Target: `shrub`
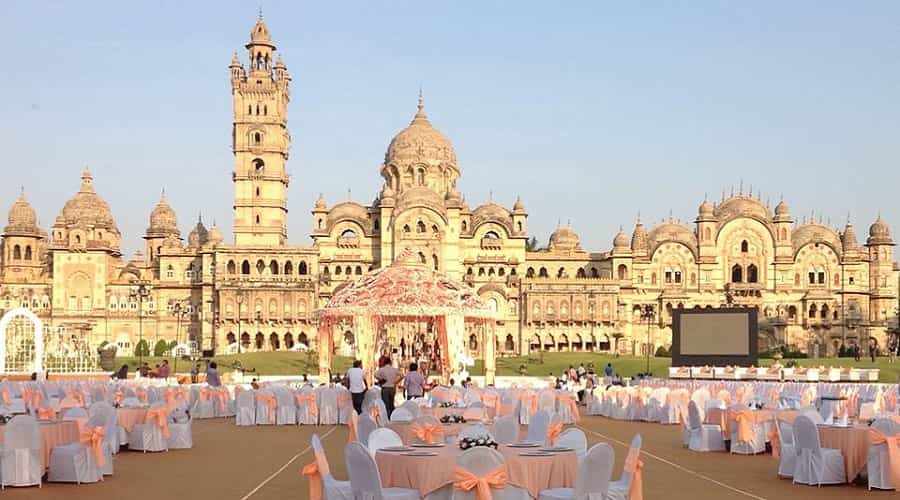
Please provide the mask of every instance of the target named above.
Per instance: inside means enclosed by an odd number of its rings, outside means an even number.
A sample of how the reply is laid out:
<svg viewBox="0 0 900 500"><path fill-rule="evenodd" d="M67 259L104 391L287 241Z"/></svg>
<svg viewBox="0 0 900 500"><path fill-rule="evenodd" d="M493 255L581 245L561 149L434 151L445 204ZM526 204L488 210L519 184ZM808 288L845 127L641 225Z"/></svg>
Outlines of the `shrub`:
<svg viewBox="0 0 900 500"><path fill-rule="evenodd" d="M166 355L166 353L169 349L169 344L164 340L159 340L155 345L153 350L154 356L160 357Z"/></svg>
<svg viewBox="0 0 900 500"><path fill-rule="evenodd" d="M655 357L661 357L666 358L671 357L671 354L669 350L664 346L659 346L656 351L655 353Z"/></svg>
<svg viewBox="0 0 900 500"><path fill-rule="evenodd" d="M141 339L135 346L134 351L134 356L150 356L149 346L146 340Z"/></svg>

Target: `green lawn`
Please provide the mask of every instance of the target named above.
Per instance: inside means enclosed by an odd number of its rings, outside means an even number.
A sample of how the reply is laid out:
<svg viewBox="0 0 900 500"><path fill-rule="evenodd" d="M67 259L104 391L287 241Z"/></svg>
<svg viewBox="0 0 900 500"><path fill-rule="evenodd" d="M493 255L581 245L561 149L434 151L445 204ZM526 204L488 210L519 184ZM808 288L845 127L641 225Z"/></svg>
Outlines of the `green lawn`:
<svg viewBox="0 0 900 500"><path fill-rule="evenodd" d="M592 363L598 374L602 372L607 363L611 363L615 372L624 377L631 377L646 370L646 358L630 356L615 357L608 354L584 353L545 353L543 357L536 353L526 357L506 357L497 359L497 376L514 376L520 374L520 366L524 365L528 376L558 375L571 365L577 367L580 362L587 367ZM264 352L217 356L213 359L220 365L220 373L228 372L238 361L246 369L255 369L257 375L288 375L297 376L307 373L312 375L318 373L318 360L315 353L283 352ZM890 364L887 358L880 358L874 363L866 359L856 362L851 358L809 359L782 360L782 364L793 361L802 366L845 366L863 368L880 368L880 382L896 383L900 377L900 362ZM666 377L671 359L651 357L650 368L654 376ZM333 373L344 373L352 361L345 357L335 357L333 363ZM138 365L138 357L117 357L116 366L127 363L132 373ZM483 375L483 360L476 360L475 366L469 369L472 375ZM178 360L178 373L187 373L190 368L190 361ZM149 363L152 368L164 358L145 356L144 361ZM773 363L773 359L761 359L760 364L765 367ZM168 357L170 365L174 365L174 358Z"/></svg>

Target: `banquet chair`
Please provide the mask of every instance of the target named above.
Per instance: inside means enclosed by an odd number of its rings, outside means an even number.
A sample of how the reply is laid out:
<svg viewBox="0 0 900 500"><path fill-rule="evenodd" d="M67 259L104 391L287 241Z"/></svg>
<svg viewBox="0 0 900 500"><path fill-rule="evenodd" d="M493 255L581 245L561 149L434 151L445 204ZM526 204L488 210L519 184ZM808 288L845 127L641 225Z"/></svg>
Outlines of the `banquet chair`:
<svg viewBox="0 0 900 500"><path fill-rule="evenodd" d="M168 449L189 449L193 447L192 434L192 418L183 407L178 407L170 413L168 426L169 432L169 436L167 440L167 445Z"/></svg>
<svg viewBox="0 0 900 500"><path fill-rule="evenodd" d="M354 500L351 486L349 481L337 481L330 473L330 467L319 437L317 434L313 434L311 440L311 447L312 447L318 472L321 477L322 489L322 494L321 498L328 500Z"/></svg>
<svg viewBox="0 0 900 500"><path fill-rule="evenodd" d="M415 400L408 400L395 409L395 414L397 409L403 409L409 412L412 416L414 418L421 416L421 407L417 404Z"/></svg>
<svg viewBox="0 0 900 500"><path fill-rule="evenodd" d="M498 470L506 471L506 463L503 455L494 449L483 447L474 447L460 453L456 460L456 467L453 475L467 474L477 478L483 478ZM499 488L490 487L491 498L497 500L531 500L526 489L511 485L506 482ZM471 482L473 489L466 491L458 488L456 484L450 484L438 491L435 497L442 497L441 493L448 491L450 500L475 500L477 496L475 482Z"/></svg>
<svg viewBox="0 0 900 500"><path fill-rule="evenodd" d="M858 414L858 421L871 421L875 419L875 406L873 402L866 402L861 404Z"/></svg>
<svg viewBox="0 0 900 500"><path fill-rule="evenodd" d="M325 387L315 390L317 397L318 422L323 425L334 425L338 424L337 391L331 387ZM300 417L297 418L299 422Z"/></svg>
<svg viewBox="0 0 900 500"><path fill-rule="evenodd" d="M217 403L211 395L214 389L211 387L203 387L193 386L190 390L189 406L192 417L196 419L207 419L215 417Z"/></svg>
<svg viewBox="0 0 900 500"><path fill-rule="evenodd" d="M388 422L388 417L386 407L384 403L381 399L377 399L368 403L369 404L363 403L363 413L371 416L379 428L380 427L384 427Z"/></svg>
<svg viewBox="0 0 900 500"><path fill-rule="evenodd" d="M92 404L89 408L89 416L93 416L97 414L103 415L105 426L104 442L108 449L111 455L118 454L121 442L119 434L118 417L118 413L106 400L101 400ZM113 473L112 460L103 466L104 475L110 475Z"/></svg>
<svg viewBox="0 0 900 500"><path fill-rule="evenodd" d="M459 439L477 437L490 437L491 439L495 439L493 434L488 427L482 424L476 424L472 425L468 425L462 429L458 436Z"/></svg>
<svg viewBox="0 0 900 500"><path fill-rule="evenodd" d="M485 420L486 416L484 404L480 402L476 402L464 409L462 416L467 420Z"/></svg>
<svg viewBox="0 0 900 500"><path fill-rule="evenodd" d="M153 452L168 451L167 441L169 436L168 413L165 403L159 402L149 409L145 422L136 424L128 434L128 445L130 450L136 450L146 452Z"/></svg>
<svg viewBox="0 0 900 500"><path fill-rule="evenodd" d="M511 415L502 417L496 418L493 425L492 433L495 437L495 441L499 444L511 444L518 441L520 429L516 417Z"/></svg>
<svg viewBox="0 0 900 500"><path fill-rule="evenodd" d="M619 479L610 483L606 495L605 500L626 500L630 497L630 493L634 476L633 472L629 471L626 463L619 478ZM642 438L640 434L635 434L631 442L629 453L637 453L638 457L642 447Z"/></svg>
<svg viewBox="0 0 900 500"><path fill-rule="evenodd" d="M546 411L540 410L531 416L526 435L525 442L544 443L547 433L548 427L550 423L550 416Z"/></svg>
<svg viewBox="0 0 900 500"><path fill-rule="evenodd" d="M688 406L688 430L690 435L689 442L689 449L693 451L707 452L710 451L725 451L725 445L720 425L716 424L704 424L701 419L700 415L696 402L692 400Z"/></svg>
<svg viewBox="0 0 900 500"><path fill-rule="evenodd" d="M508 390L502 393L499 406L495 409L495 417L506 416L511 415L515 416L518 422L519 417L517 412L518 410L518 400L516 394L512 391Z"/></svg>
<svg viewBox="0 0 900 500"><path fill-rule="evenodd" d="M127 408L139 408L143 406L142 402L136 397L132 396L130 397L125 397L120 404L120 407Z"/></svg>
<svg viewBox="0 0 900 500"><path fill-rule="evenodd" d="M728 421L728 425L730 429L729 437L730 435L731 445L730 452L734 454L740 454L749 455L761 453L765 451L766 447L767 434L764 425L759 423L751 423L751 434L750 439L743 441L740 440L739 423L732 413ZM730 410L743 412L744 411L750 411L748 406L741 404L730 406Z"/></svg>
<svg viewBox="0 0 900 500"><path fill-rule="evenodd" d="M41 485L41 479L44 471L41 461L41 442L39 426L35 418L27 415L19 415L12 418L5 426L3 441L0 445L0 488L7 486L26 486Z"/></svg>
<svg viewBox="0 0 900 500"><path fill-rule="evenodd" d="M377 451L382 448L397 447L401 447L404 445L400 436L393 430L386 428L378 428L371 433L368 438L367 448L372 456L374 458Z"/></svg>
<svg viewBox="0 0 900 500"><path fill-rule="evenodd" d="M801 410L799 414L808 418L816 425L822 425L825 423L823 419L819 413L815 408L806 408L808 409Z"/></svg>
<svg viewBox="0 0 900 500"><path fill-rule="evenodd" d="M614 451L608 443L597 443L587 452L583 460L579 462L578 472L576 478L575 488L555 488L541 491L537 500L578 500L591 498L604 499L608 492L614 460Z"/></svg>
<svg viewBox="0 0 900 500"><path fill-rule="evenodd" d="M429 444L437 442L443 442L446 438L441 423L436 417L429 415L424 415L414 420L412 424L413 435L411 437L412 442L416 444ZM436 430L436 432L431 432L430 435L418 433L417 428L425 429L429 427Z"/></svg>
<svg viewBox="0 0 900 500"><path fill-rule="evenodd" d="M408 422L413 421L414 417L407 408L401 407L396 409L395 409L391 416L390 421L393 422Z"/></svg>
<svg viewBox="0 0 900 500"><path fill-rule="evenodd" d="M777 473L779 477L792 478L797 458L796 448L794 442L792 427L781 421L776 419L775 423L777 436L776 437L779 441L779 447L780 451L778 471Z"/></svg>
<svg viewBox="0 0 900 500"><path fill-rule="evenodd" d="M543 410L549 414L556 411L556 391L548 389L541 391L538 395L538 410Z"/></svg>
<svg viewBox="0 0 900 500"><path fill-rule="evenodd" d="M55 447L51 450L48 474L48 482L60 482L91 483L102 481L103 475L101 467L105 465L107 460L112 461L112 456L103 444L103 438L105 434L105 422L103 414L97 414L85 423L85 429L81 434L81 440L73 443Z"/></svg>
<svg viewBox="0 0 900 500"><path fill-rule="evenodd" d="M274 394L277 404L275 414L275 421L276 425L293 425L298 423L297 416L297 403L292 392L285 387L279 387L274 390Z"/></svg>
<svg viewBox="0 0 900 500"><path fill-rule="evenodd" d="M587 451L587 439L583 430L573 427L562 432L557 441L556 446L571 448L575 451L577 458L578 456L579 463L583 460Z"/></svg>
<svg viewBox="0 0 900 500"><path fill-rule="evenodd" d="M319 402L321 396L316 390L311 387L305 386L294 394L297 403L296 412L296 423L303 425L316 425L319 421L320 415L323 409ZM334 420L331 425L335 425L337 420L336 408L332 407L330 413L330 420Z"/></svg>
<svg viewBox="0 0 900 500"><path fill-rule="evenodd" d="M352 397L350 391L342 385L336 385L334 388L336 396L338 416L338 423L346 425L350 420L351 413L355 412L352 403Z"/></svg>
<svg viewBox="0 0 900 500"><path fill-rule="evenodd" d="M816 425L810 418L804 415L799 415L793 423L793 433L797 457L793 477L793 483L812 485L833 484L841 484L846 482L844 459L840 450L821 447L820 441Z"/></svg>
<svg viewBox="0 0 900 500"><path fill-rule="evenodd" d="M236 426L251 426L255 425L255 412L256 412L254 395L252 391L242 391L236 398Z"/></svg>
<svg viewBox="0 0 900 500"><path fill-rule="evenodd" d="M420 496L418 490L403 488L384 488L375 462L365 445L360 442L351 442L346 445L344 451L345 462L354 499L389 500L419 500Z"/></svg>
<svg viewBox="0 0 900 500"><path fill-rule="evenodd" d="M900 489L900 485L894 484L891 472L891 465L889 457L889 452L887 448L890 444L883 442L877 444L871 444L868 451L867 462L868 490L874 489L893 490ZM876 432L886 436L896 436L900 431L899 426L889 419L876 419L871 426L872 430L869 432Z"/></svg>
<svg viewBox="0 0 900 500"><path fill-rule="evenodd" d="M373 419L367 414L359 415L357 430L357 438L360 443L367 445L369 436L377 427L377 425Z"/></svg>
<svg viewBox="0 0 900 500"><path fill-rule="evenodd" d="M262 389L247 392L253 392L253 397L256 403L255 420L255 424L260 425L274 425L277 413L277 401L275 393L268 389Z"/></svg>
<svg viewBox="0 0 900 500"><path fill-rule="evenodd" d="M71 421L75 422L79 429L79 433L84 429L85 425L88 420L89 416L87 411L83 408L77 407L79 408L70 408L65 411L62 416L62 421Z"/></svg>

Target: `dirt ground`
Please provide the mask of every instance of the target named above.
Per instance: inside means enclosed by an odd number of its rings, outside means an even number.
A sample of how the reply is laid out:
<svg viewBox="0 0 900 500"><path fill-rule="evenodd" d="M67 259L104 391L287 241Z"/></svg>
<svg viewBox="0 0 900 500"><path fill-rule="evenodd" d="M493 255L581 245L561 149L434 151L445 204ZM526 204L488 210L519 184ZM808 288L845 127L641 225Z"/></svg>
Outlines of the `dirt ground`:
<svg viewBox="0 0 900 500"><path fill-rule="evenodd" d="M347 479L342 451L347 439L346 427L235 427L231 418L194 422L194 449L155 454L123 451L114 459L115 474L99 484L44 484L42 488L6 489L0 496L7 499L134 500L169 498L232 500L276 500L308 498L308 484L299 469L312 460L309 448L309 438L314 431L322 437L333 473L339 479ZM777 463L770 455L742 456L719 453L695 453L682 448L679 426L616 421L598 417L584 417L581 424L591 443L609 442L616 452L617 462L612 478L618 477L632 435L639 432L643 435L644 490L646 499L686 500L699 498L703 500L736 499L815 499L898 498L897 492L868 491L864 485L831 486L818 488L794 485L788 480L779 480L775 474Z"/></svg>

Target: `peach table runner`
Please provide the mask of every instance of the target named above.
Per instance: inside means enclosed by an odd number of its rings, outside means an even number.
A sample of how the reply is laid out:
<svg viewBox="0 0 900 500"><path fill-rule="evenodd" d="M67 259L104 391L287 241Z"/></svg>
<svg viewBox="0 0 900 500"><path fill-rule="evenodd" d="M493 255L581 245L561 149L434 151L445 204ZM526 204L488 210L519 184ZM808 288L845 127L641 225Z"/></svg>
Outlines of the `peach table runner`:
<svg viewBox="0 0 900 500"><path fill-rule="evenodd" d="M131 432L135 425L144 423L146 418L147 410L146 408L118 408L117 411L118 421L118 425L123 428L127 432Z"/></svg>
<svg viewBox="0 0 900 500"><path fill-rule="evenodd" d="M844 459L847 481L852 482L866 466L870 443L869 426L837 427L817 425L821 447L839 449Z"/></svg>
<svg viewBox="0 0 900 500"><path fill-rule="evenodd" d="M396 432L401 437L403 444L410 444L416 441L412 423L400 422L389 422L386 427ZM465 423L456 423L452 424L440 424L444 434L445 438L452 438L454 441L461 431L467 426L473 424Z"/></svg>
<svg viewBox="0 0 900 500"><path fill-rule="evenodd" d="M375 458L384 487L397 487L417 489L423 497L445 486L453 483L453 473L460 450L455 444L436 449L423 448L438 454L430 457L408 456L395 452L377 451ZM575 452L555 453L548 456L526 457L518 454L533 449L519 449L500 446L498 451L502 453L506 461L509 485L527 489L531 498L537 498L541 490L565 487L571 488L575 486L578 464Z"/></svg>
<svg viewBox="0 0 900 500"><path fill-rule="evenodd" d="M60 421L58 422L40 422L39 427L41 443L41 462L44 469L48 468L51 451L54 447L78 442L80 437L77 423L72 421ZM5 427L0 425L0 443L2 443Z"/></svg>

